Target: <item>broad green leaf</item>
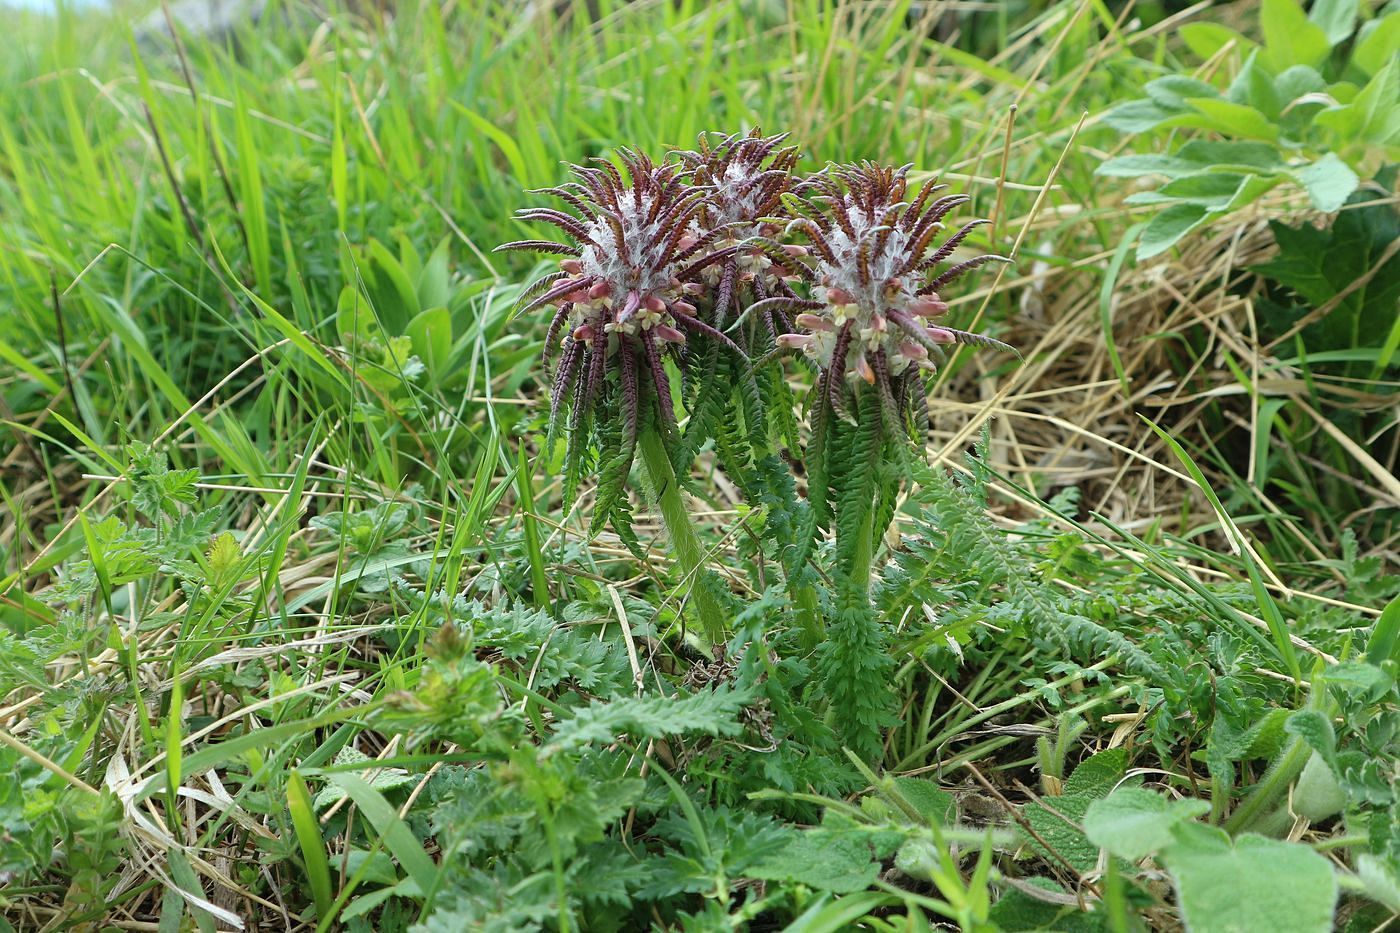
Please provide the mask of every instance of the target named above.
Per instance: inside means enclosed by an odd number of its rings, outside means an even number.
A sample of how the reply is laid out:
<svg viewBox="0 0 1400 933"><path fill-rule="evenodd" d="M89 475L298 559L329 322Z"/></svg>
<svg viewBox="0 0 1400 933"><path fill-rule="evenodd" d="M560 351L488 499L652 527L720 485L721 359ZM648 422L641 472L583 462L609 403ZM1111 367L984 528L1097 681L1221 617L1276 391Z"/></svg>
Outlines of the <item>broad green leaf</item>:
<svg viewBox="0 0 1400 933"><path fill-rule="evenodd" d="M1214 141L1210 140L1195 140L1184 144L1175 157L1198 165L1218 168L1233 168L1244 167L1266 170L1282 168L1283 163L1277 147L1266 143L1237 140Z"/></svg>
<svg viewBox="0 0 1400 933"><path fill-rule="evenodd" d="M1032 803L1023 807L1022 814L1039 835L1058 855L1081 871L1087 871L1097 863L1099 846L1089 841L1082 830L1084 816L1092 802L1108 795L1123 777L1127 759L1125 749L1113 749L1095 755L1079 764L1065 784L1063 795L1046 799L1045 804ZM1053 858L1038 841L1031 839L1029 846L1047 858Z"/></svg>
<svg viewBox="0 0 1400 933"><path fill-rule="evenodd" d="M1144 229L1137 248L1137 257L1139 261L1161 254L1202 223L1209 213L1206 208L1196 204L1182 203L1170 206L1154 217Z"/></svg>
<svg viewBox="0 0 1400 933"><path fill-rule="evenodd" d="M1400 662L1400 596L1388 604L1377 621L1367 643L1366 654L1367 660L1372 664L1379 666L1388 661Z"/></svg>
<svg viewBox="0 0 1400 933"><path fill-rule="evenodd" d="M388 336L400 336L407 324L420 310L416 290L399 260L378 239L370 240L368 253L373 274L372 294L374 298L373 309Z"/></svg>
<svg viewBox="0 0 1400 933"><path fill-rule="evenodd" d="M1200 166L1196 163L1174 156L1151 154L1118 156L1099 164L1095 170L1096 175L1112 177L1138 177L1151 174L1165 175L1172 178L1199 170Z"/></svg>
<svg viewBox="0 0 1400 933"><path fill-rule="evenodd" d="M1162 107L1153 101L1144 99L1126 102L1110 111L1102 118L1105 124L1124 133L1134 133L1143 132L1154 128L1177 113Z"/></svg>
<svg viewBox="0 0 1400 933"><path fill-rule="evenodd" d="M1259 62L1259 53L1251 54L1244 66L1231 84L1225 96L1228 101L1255 108L1271 120L1278 120L1281 108L1281 103L1275 85L1275 76Z"/></svg>
<svg viewBox="0 0 1400 933"><path fill-rule="evenodd" d="M1156 193L1171 199L1214 208L1224 207L1234 197L1245 177L1236 173L1200 172L1173 180L1162 186ZM1142 203L1135 195L1125 200L1129 203Z"/></svg>
<svg viewBox="0 0 1400 933"><path fill-rule="evenodd" d="M1130 205L1177 204L1182 203L1182 199L1175 198L1159 190L1135 192L1124 199L1124 203Z"/></svg>
<svg viewBox="0 0 1400 933"><path fill-rule="evenodd" d="M1183 919L1192 933L1251 933L1268 929L1293 933L1326 933L1331 930L1338 893L1337 882L1329 861L1306 846L1248 834L1240 836L1232 847L1223 833L1196 831L1207 829L1191 823L1178 829L1177 841L1162 854L1176 887Z"/></svg>
<svg viewBox="0 0 1400 933"><path fill-rule="evenodd" d="M1328 153L1315 162L1296 171L1295 178L1308 192L1314 206L1319 210L1330 213L1339 210L1361 182L1349 166L1332 153Z"/></svg>
<svg viewBox="0 0 1400 933"><path fill-rule="evenodd" d="M1277 186L1282 180L1282 176L1274 175L1255 175L1251 174L1244 177L1241 181L1239 187L1226 206L1225 211L1231 211L1236 210L1252 202L1266 192Z"/></svg>
<svg viewBox="0 0 1400 933"><path fill-rule="evenodd" d="M1375 74L1350 102L1323 110L1314 117L1314 124L1334 131L1343 142L1363 141L1385 145L1400 140L1400 107L1395 104L1400 98L1400 64L1393 58L1388 64Z"/></svg>
<svg viewBox="0 0 1400 933"><path fill-rule="evenodd" d="M1396 683L1395 672L1375 664L1359 660L1343 662L1327 667L1321 679L1329 687L1351 696L1366 704L1376 703L1384 697Z"/></svg>
<svg viewBox="0 0 1400 933"><path fill-rule="evenodd" d="M337 332L342 343L346 343L355 338L366 339L373 333L373 315L368 303L355 284L347 284L342 289L337 300L335 319Z"/></svg>
<svg viewBox="0 0 1400 933"><path fill-rule="evenodd" d="M1356 44L1351 57L1352 62L1368 74L1373 75L1400 54L1400 10L1395 10L1384 17L1367 24L1369 28L1364 28L1360 38Z"/></svg>
<svg viewBox="0 0 1400 933"><path fill-rule="evenodd" d="M1128 761L1127 751L1121 747L1097 753L1079 763L1065 784L1064 796L1085 796L1097 799L1107 795L1110 791L1123 777Z"/></svg>
<svg viewBox="0 0 1400 933"><path fill-rule="evenodd" d="M1040 842L1028 836L1028 846L1043 857L1058 862L1057 855L1080 871L1087 871L1093 868L1098 860L1099 847L1088 840L1080 828L1087 811L1094 798L1086 796L1066 796L1047 798L1048 807L1033 803L1026 805L1022 812L1023 817L1056 855L1046 851Z"/></svg>
<svg viewBox="0 0 1400 933"><path fill-rule="evenodd" d="M1376 856L1367 853L1356 856L1356 874L1361 881L1367 895L1393 912L1400 912L1400 877L1396 873L1395 868Z"/></svg>
<svg viewBox="0 0 1400 933"><path fill-rule="evenodd" d="M1192 127L1209 130L1228 136L1272 141L1278 137L1277 126L1256 108L1217 98L1193 98L1189 102L1196 112L1180 114L1161 121L1161 125L1172 127Z"/></svg>
<svg viewBox="0 0 1400 933"><path fill-rule="evenodd" d="M445 376L452 349L452 326L450 314L445 306L425 309L410 320L404 332L412 342L413 353L425 363L429 374L436 383Z"/></svg>
<svg viewBox="0 0 1400 933"><path fill-rule="evenodd" d="M427 309L448 305L451 299L449 260L449 250L450 238L443 238L427 260L417 278L416 291L419 307Z"/></svg>
<svg viewBox="0 0 1400 933"><path fill-rule="evenodd" d="M1305 65L1299 65L1288 68L1278 75L1274 82L1275 91L1280 101L1286 105L1307 94L1319 94L1326 90L1326 81L1316 69Z"/></svg>
<svg viewBox="0 0 1400 933"><path fill-rule="evenodd" d="M1309 21L1297 0L1263 0L1260 16L1265 42L1265 57L1276 73L1296 64L1316 65L1326 57L1331 48L1327 35L1321 27Z"/></svg>
<svg viewBox="0 0 1400 933"><path fill-rule="evenodd" d="M1301 301L1287 316L1268 323L1271 329L1287 327L1312 308L1318 308L1337 298L1338 304L1331 313L1307 327L1300 335L1311 352L1350 349L1368 345L1381 351L1374 364L1358 364L1345 368L1346 373L1361 378L1377 378L1391 359L1386 349L1397 332L1395 308L1400 301L1400 256L1390 255L1391 244L1400 237L1400 218L1390 205L1356 200L1363 196L1358 192L1347 209L1337 213L1329 229L1319 229L1311 225L1270 224L1279 250L1273 259L1253 267L1258 273L1293 290ZM1364 287L1348 288L1364 276Z"/></svg>
<svg viewBox="0 0 1400 933"><path fill-rule="evenodd" d="M1313 753L1303 768L1293 789L1291 797L1291 811L1314 822L1329 819L1342 811L1347 804L1347 794L1340 785L1333 767L1318 753Z"/></svg>
<svg viewBox="0 0 1400 933"><path fill-rule="evenodd" d="M864 890L876 879L880 865L874 859L866 834L815 829L799 833L779 851L766 856L756 865L746 870L745 874L751 878L800 883L814 889L843 894Z"/></svg>
<svg viewBox="0 0 1400 933"><path fill-rule="evenodd" d="M364 764L363 772L370 775L368 782L373 788L381 793L417 783L421 779L400 768L386 767L352 746L346 746L335 755L334 761L335 765L347 765ZM333 783L328 783L316 796L313 803L314 809L319 811L343 799L346 795L342 788Z"/></svg>
<svg viewBox="0 0 1400 933"><path fill-rule="evenodd" d="M1106 797L1091 804L1084 819L1084 828L1089 840L1113 854L1134 862L1171 844L1174 840L1172 829L1179 823L1208 812L1209 803L1194 799L1172 801L1161 794L1141 788L1123 786Z"/></svg>
<svg viewBox="0 0 1400 933"><path fill-rule="evenodd" d="M1320 711L1312 709L1303 709L1292 714L1286 725L1286 731L1301 738L1320 755L1329 766L1335 768L1336 737L1333 725L1330 719Z"/></svg>
<svg viewBox="0 0 1400 933"><path fill-rule="evenodd" d="M1256 48L1258 44L1236 31L1217 23L1209 22L1183 24L1178 33L1189 49L1202 61L1214 58L1226 45L1231 45L1244 55Z"/></svg>
<svg viewBox="0 0 1400 933"><path fill-rule="evenodd" d="M1337 45L1347 39L1354 29L1358 11L1358 0L1315 0L1308 16L1309 21L1319 27L1323 32L1330 46Z"/></svg>
<svg viewBox="0 0 1400 933"><path fill-rule="evenodd" d="M951 824L956 818L956 800L953 795L932 781L909 777L899 777L894 779L895 789L929 821L941 825Z"/></svg>
<svg viewBox="0 0 1400 933"><path fill-rule="evenodd" d="M1219 97L1219 91L1207 82L1184 75L1170 75L1150 81L1144 88L1149 98L1164 109L1178 111L1188 109L1187 101L1192 98L1207 97Z"/></svg>

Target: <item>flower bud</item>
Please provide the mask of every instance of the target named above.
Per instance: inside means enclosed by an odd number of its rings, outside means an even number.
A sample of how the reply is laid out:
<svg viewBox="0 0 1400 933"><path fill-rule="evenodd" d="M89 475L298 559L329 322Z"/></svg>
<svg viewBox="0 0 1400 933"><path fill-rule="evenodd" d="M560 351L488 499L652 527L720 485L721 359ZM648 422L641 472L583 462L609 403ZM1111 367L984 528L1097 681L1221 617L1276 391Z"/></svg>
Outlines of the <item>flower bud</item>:
<svg viewBox="0 0 1400 933"><path fill-rule="evenodd" d="M917 316L929 318L941 315L947 312L948 306L935 295L917 297L910 305L910 311Z"/></svg>
<svg viewBox="0 0 1400 933"><path fill-rule="evenodd" d="M647 310L658 314L665 311L666 307L665 303L658 295L652 294L646 297L643 301L643 307Z"/></svg>
<svg viewBox="0 0 1400 933"><path fill-rule="evenodd" d="M782 348L797 349L804 348L812 343L813 339L811 336L791 333L779 335L776 340L777 346Z"/></svg>
<svg viewBox="0 0 1400 933"><path fill-rule="evenodd" d="M942 328L932 327L927 329L926 333L933 342L940 344L951 344L956 342L956 336L950 331Z"/></svg>
<svg viewBox="0 0 1400 933"><path fill-rule="evenodd" d="M611 291L611 287L609 283L605 281L598 281L588 291L587 296L589 299L596 300L608 297Z"/></svg>
<svg viewBox="0 0 1400 933"><path fill-rule="evenodd" d="M575 341L582 342L588 342L594 339L596 332L592 325L588 324L583 324L575 329L572 336Z"/></svg>
<svg viewBox="0 0 1400 933"><path fill-rule="evenodd" d="M873 385L875 381L876 376L874 371L865 355L862 353L857 357L856 364L856 373L869 384Z"/></svg>
<svg viewBox="0 0 1400 933"><path fill-rule="evenodd" d="M571 275L578 275L582 273L582 265L579 259L571 258L566 258L560 262L560 267L562 271Z"/></svg>
<svg viewBox="0 0 1400 933"><path fill-rule="evenodd" d="M695 315L696 311L696 307L688 302L684 301L677 301L672 303L671 307L675 312L689 316Z"/></svg>
<svg viewBox="0 0 1400 933"><path fill-rule="evenodd" d="M829 332L834 331L834 326L826 319L814 314L808 313L803 313L796 316L796 323L800 326L811 331L816 331Z"/></svg>
<svg viewBox="0 0 1400 933"><path fill-rule="evenodd" d="M670 325L662 324L658 324L653 328L653 332L658 339L669 342L682 344L686 342L686 338L685 334Z"/></svg>

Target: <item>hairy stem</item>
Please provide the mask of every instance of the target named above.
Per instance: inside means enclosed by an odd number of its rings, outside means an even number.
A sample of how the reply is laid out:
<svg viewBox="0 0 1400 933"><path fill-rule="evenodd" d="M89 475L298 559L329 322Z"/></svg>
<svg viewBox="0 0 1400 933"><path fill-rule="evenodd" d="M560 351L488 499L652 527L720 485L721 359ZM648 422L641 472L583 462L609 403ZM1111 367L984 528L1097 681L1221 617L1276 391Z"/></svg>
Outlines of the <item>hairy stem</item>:
<svg viewBox="0 0 1400 933"><path fill-rule="evenodd" d="M1279 755L1252 792L1240 804L1225 823L1224 828L1232 835L1251 829L1256 829L1278 809L1287 806L1286 796L1289 787L1299 776L1313 753L1311 746L1300 736L1293 739ZM1315 687L1305 707L1330 714L1334 711L1327 701L1326 694Z"/></svg>
<svg viewBox="0 0 1400 933"><path fill-rule="evenodd" d="M812 650L820 644L825 633L825 623L820 612L820 603L814 587L810 583L800 582L791 587L799 621L803 628L802 643L804 650Z"/></svg>
<svg viewBox="0 0 1400 933"><path fill-rule="evenodd" d="M1312 752L1311 748L1302 738L1294 739L1249 796L1240 805L1225 823L1225 829L1233 835L1254 827L1270 814L1273 805L1284 798L1289 787L1300 774Z"/></svg>
<svg viewBox="0 0 1400 933"><path fill-rule="evenodd" d="M871 567L875 545L874 538L874 505L861 502L864 512L859 526L857 539L852 553L848 572L851 582L863 592L868 594L871 574Z"/></svg>
<svg viewBox="0 0 1400 933"><path fill-rule="evenodd" d="M707 577L704 548L689 515L669 457L660 434L652 423L648 422L639 433L638 448L651 490L659 509L683 577L691 586L691 604L707 639L712 643L722 643L726 629L726 611Z"/></svg>

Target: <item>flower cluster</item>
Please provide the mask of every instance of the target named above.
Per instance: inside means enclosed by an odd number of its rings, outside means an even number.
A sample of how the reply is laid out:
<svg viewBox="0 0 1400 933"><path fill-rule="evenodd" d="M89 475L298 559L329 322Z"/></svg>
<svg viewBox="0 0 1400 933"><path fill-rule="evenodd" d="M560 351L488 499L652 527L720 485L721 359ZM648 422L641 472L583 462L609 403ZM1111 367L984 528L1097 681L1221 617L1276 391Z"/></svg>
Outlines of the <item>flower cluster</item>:
<svg viewBox="0 0 1400 933"><path fill-rule="evenodd" d="M679 162L656 165L645 156L623 150L620 166L598 159L599 167L573 166L574 182L543 190L573 207L577 216L547 207L518 211L521 220L540 220L558 227L574 241L571 245L530 239L504 244L498 250L531 250L565 255L557 271L539 280L526 292L533 295L522 314L547 304L558 306L544 340L546 363L557 344L561 353L553 391L554 417L566 396L585 408L601 397L610 363L620 376L629 419L638 417L636 369L648 373L666 421L673 421L670 386L662 355L687 341L687 333L699 333L728 342L717 330L698 319L696 306L687 299L705 288L699 278L707 267L727 259L728 252L707 249L690 231L705 205L704 191L688 183Z"/></svg>
<svg viewBox="0 0 1400 933"><path fill-rule="evenodd" d="M893 439L901 414L926 397L920 372L932 369L939 346L958 342L1008 348L994 340L935 323L948 310L938 291L964 272L1001 257L983 254L939 270L981 221L972 221L940 241L946 215L969 199L928 184L909 198L908 167L834 166L804 179L794 172L799 153L783 136L755 133L700 139L697 150L676 152L659 164L641 154L622 149L617 160L572 167L573 180L545 191L573 210L533 207L517 215L557 226L570 241L522 240L498 248L559 254L559 266L525 290L523 314L550 304L556 307L545 338L545 361L559 354L552 387L551 432L568 410L567 500L588 464L598 464L600 510L625 511L627 474L640 440L658 430L676 467L714 436L742 427L755 451L767 447L770 431L795 437L786 385L770 371L762 369L765 391L750 360L800 348L819 370L811 456L822 456L824 412L880 411ZM691 417L678 441L671 380L675 370L683 375L682 401ZM863 401L866 386L877 394Z"/></svg>
<svg viewBox="0 0 1400 933"><path fill-rule="evenodd" d="M937 196L944 186L926 185L908 202L907 166L896 170L864 162L858 166L830 168L807 182L812 211L791 221L788 229L802 234L811 244L817 285L810 292L817 305L796 318L797 331L779 336L780 347L802 350L826 375L833 392L842 391L842 382L859 379L892 396L903 397L903 379L913 371L935 369L931 354L949 343L1006 346L983 336L929 323L949 310L938 290L974 267L1003 258L985 253L934 274L972 231L986 221L972 220L936 246L945 215L969 199L963 195Z"/></svg>
<svg viewBox="0 0 1400 933"><path fill-rule="evenodd" d="M807 253L801 246L775 247L771 238L780 231L775 222L782 211L782 197L792 186L799 148L782 145L788 134L764 136L756 129L746 136L730 135L712 146L708 134L700 137L697 150L675 153L691 171L693 184L707 192L694 231L708 249L727 252L727 258L704 271L703 278L711 290L714 322L723 328L734 313L761 301L769 301L759 316L769 325L771 337L776 337L778 325L787 326L778 309L784 305L803 304L791 286L801 280L806 271L791 260Z"/></svg>

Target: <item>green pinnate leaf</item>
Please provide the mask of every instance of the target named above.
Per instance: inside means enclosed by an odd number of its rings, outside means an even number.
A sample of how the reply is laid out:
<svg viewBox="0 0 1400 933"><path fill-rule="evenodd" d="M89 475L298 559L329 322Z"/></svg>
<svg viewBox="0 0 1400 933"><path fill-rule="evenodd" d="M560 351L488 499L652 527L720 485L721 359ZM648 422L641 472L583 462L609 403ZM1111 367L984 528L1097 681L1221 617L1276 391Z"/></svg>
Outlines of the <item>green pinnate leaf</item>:
<svg viewBox="0 0 1400 933"><path fill-rule="evenodd" d="M676 698L658 696L616 699L610 702L596 701L559 723L547 746L557 751L576 751L594 743L608 744L624 733L636 740L699 732L713 736L735 734L742 730L739 714L752 699L749 694L726 686Z"/></svg>

